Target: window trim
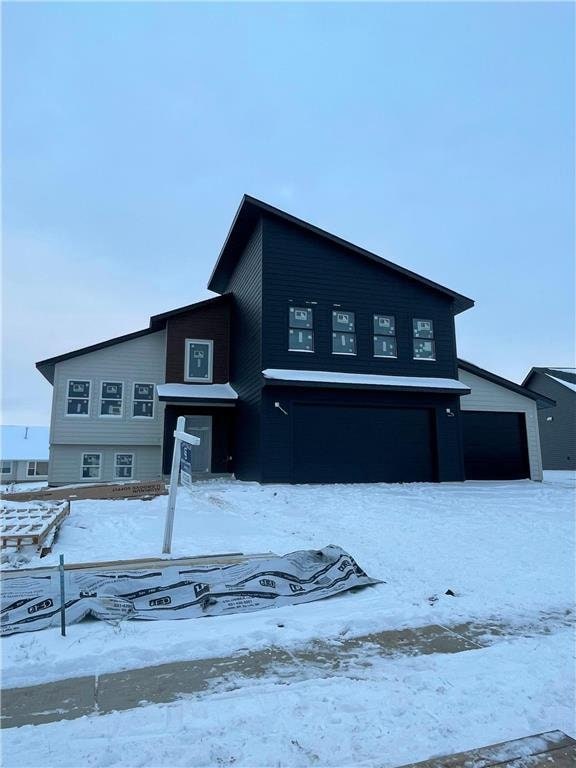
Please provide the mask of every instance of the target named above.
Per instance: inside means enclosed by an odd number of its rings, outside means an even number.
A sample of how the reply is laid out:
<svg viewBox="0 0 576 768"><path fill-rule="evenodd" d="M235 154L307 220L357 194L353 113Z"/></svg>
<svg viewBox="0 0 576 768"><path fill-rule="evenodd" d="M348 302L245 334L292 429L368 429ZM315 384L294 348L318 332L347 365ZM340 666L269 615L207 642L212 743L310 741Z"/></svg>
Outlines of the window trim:
<svg viewBox="0 0 576 768"><path fill-rule="evenodd" d="M214 344L214 339L197 339L185 338L185 345L184 378L184 382L207 383L213 383L213 360L214 356L213 352ZM209 378L190 377L188 376L190 355L190 343L206 344L208 345L209 353L208 363L209 371Z"/></svg>
<svg viewBox="0 0 576 768"><path fill-rule="evenodd" d="M99 411L98 418L111 419L122 419L124 416L124 405L125 383L124 381L107 380L101 380L100 382ZM101 414L103 400L117 400L117 398L103 397L102 391L104 384L120 384L122 387L122 394L120 400L120 414Z"/></svg>
<svg viewBox="0 0 576 768"><path fill-rule="evenodd" d="M396 314L386 314L378 312L373 312L372 317L372 327L375 328L375 319L378 317L384 317L393 318L394 324L394 333L390 334L378 333L373 329L372 357L376 359L398 359L398 349L397 326L397 319ZM382 338L395 341L396 352L394 355L376 354L374 350L374 343L377 338Z"/></svg>
<svg viewBox="0 0 576 768"><path fill-rule="evenodd" d="M134 480L135 460L135 453L131 452L119 451L114 453L113 478L115 480ZM132 457L132 462L131 466L132 472L130 478L122 477L117 476L117 457L120 455L128 455ZM147 417L141 417L144 418L149 418Z"/></svg>
<svg viewBox="0 0 576 768"><path fill-rule="evenodd" d="M288 307L288 342L287 351L290 352L316 354L315 344L314 311L314 307L309 306L305 306L306 302L302 302L298 304L289 303ZM298 331L311 333L311 337L312 349L300 349L290 347L291 331L298 332ZM291 324L291 313L292 309L295 313L296 310L303 310L311 312L311 327L307 327L295 326Z"/></svg>
<svg viewBox="0 0 576 768"><path fill-rule="evenodd" d="M8 475L13 473L13 464L12 460L3 460L1 461L0 472L0 476L4 475ZM8 465L9 468L8 471L4 472L4 465Z"/></svg>
<svg viewBox="0 0 576 768"><path fill-rule="evenodd" d="M90 418L92 405L93 379L76 379L67 379L65 398L65 417L78 418ZM70 398L68 395L70 383L74 381L88 383L89 385L88 408L88 412L85 414L72 414L68 413L68 400L80 399L84 400L85 398Z"/></svg>
<svg viewBox="0 0 576 768"><path fill-rule="evenodd" d="M27 462L26 477L47 477L49 468L48 466L49 462L46 460L28 460ZM47 467L46 473L40 474L36 473L38 463L46 463ZM34 465L34 473L30 474L31 465Z"/></svg>
<svg viewBox="0 0 576 768"><path fill-rule="evenodd" d="M96 451L84 451L81 453L80 476L80 480L100 480L102 473L102 452ZM84 457L91 454L99 456L98 473L98 477L83 477L83 470L84 466L96 466L94 465L84 465Z"/></svg>
<svg viewBox="0 0 576 768"><path fill-rule="evenodd" d="M135 381L132 384L132 398L131 419L140 419L150 421L156 417L156 384L151 382ZM152 402L152 415L150 416L134 415L134 406L135 402ZM135 389L136 385L152 386L152 400L144 400L135 397Z"/></svg>

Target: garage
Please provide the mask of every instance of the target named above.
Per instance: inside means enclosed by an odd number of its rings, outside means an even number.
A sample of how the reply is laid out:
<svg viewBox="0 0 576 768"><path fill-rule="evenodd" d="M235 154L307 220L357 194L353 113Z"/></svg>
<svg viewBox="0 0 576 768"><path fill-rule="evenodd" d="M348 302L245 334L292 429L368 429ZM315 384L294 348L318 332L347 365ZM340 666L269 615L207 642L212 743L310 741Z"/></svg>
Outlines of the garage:
<svg viewBox="0 0 576 768"><path fill-rule="evenodd" d="M318 483L413 482L429 482L437 480L434 420L433 409L423 408L382 407L342 404L294 403L292 414L292 459L293 483Z"/></svg>
<svg viewBox="0 0 576 768"><path fill-rule="evenodd" d="M519 412L462 411L463 446L465 474L467 480L509 480L529 478L530 472L525 413Z"/></svg>

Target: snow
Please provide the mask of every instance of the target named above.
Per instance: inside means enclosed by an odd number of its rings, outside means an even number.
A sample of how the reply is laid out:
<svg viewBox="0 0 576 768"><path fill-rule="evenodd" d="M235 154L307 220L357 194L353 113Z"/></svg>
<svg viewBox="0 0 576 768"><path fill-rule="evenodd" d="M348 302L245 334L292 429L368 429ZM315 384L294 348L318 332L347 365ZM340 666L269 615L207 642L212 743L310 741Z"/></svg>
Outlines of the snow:
<svg viewBox="0 0 576 768"><path fill-rule="evenodd" d="M560 379L549 374L547 374L549 378L550 378L564 386L576 392L576 383L570 382L563 379Z"/></svg>
<svg viewBox="0 0 576 768"><path fill-rule="evenodd" d="M221 384L188 384L170 383L157 385L157 390L159 398L164 400L168 398L210 399L237 399L238 395L229 383Z"/></svg>
<svg viewBox="0 0 576 768"><path fill-rule="evenodd" d="M0 453L2 459L8 461L31 460L48 460L49 454L49 427L40 426L0 425Z"/></svg>
<svg viewBox="0 0 576 768"><path fill-rule="evenodd" d="M60 679L78 674L94 674L174 661L225 655L242 648L295 647L317 638L337 638L342 634L357 636L381 630L439 624L503 622L512 628L550 625L551 631L562 626L575 603L574 518L576 472L546 473L543 484L529 481L391 485L277 486L224 480L195 483L191 492L179 488L174 524L174 557L230 551L283 553L335 543L350 552L369 575L385 581L375 587L306 605L199 620L126 622L117 627L86 622L71 626L63 639L55 629L3 638L3 686L11 687ZM51 555L31 560L29 566L55 566L61 552L67 563L160 556L167 497L152 500L73 501L71 513L62 526ZM457 596L445 595L450 588Z"/></svg>
<svg viewBox="0 0 576 768"><path fill-rule="evenodd" d="M214 688L199 696L187 697L167 705L146 705L133 710L49 724L3 730L3 765L7 768L99 766L130 768L134 766L274 766L278 768L301 766L358 766L387 768L556 729L574 735L574 671L570 630L547 636L505 640L489 648L450 655L391 658L370 657L370 663L331 676L299 681L297 673L289 685L277 675L244 683L238 689Z"/></svg>
<svg viewBox="0 0 576 768"><path fill-rule="evenodd" d="M547 370L553 370L571 374L576 376L576 368L559 368L553 367L555 368L550 368Z"/></svg>
<svg viewBox="0 0 576 768"><path fill-rule="evenodd" d="M317 383L350 384L355 385L370 385L386 387L408 387L438 389L451 389L466 392L470 391L468 386L455 379L428 377L414 377L368 374L360 374L324 371L309 371L285 369L265 369L262 373L265 379L284 381L295 381Z"/></svg>

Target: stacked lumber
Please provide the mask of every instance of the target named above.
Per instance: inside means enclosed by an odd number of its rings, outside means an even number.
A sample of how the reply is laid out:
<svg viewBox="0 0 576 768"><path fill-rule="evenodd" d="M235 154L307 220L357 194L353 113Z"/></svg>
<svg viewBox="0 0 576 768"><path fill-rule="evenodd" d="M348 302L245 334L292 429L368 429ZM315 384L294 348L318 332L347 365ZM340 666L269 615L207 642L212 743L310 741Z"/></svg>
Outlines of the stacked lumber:
<svg viewBox="0 0 576 768"><path fill-rule="evenodd" d="M70 503L66 501L58 503L42 503L27 507L17 506L0 506L0 547L4 550L11 548L18 550L24 547L31 546L40 551L41 556L47 554L50 550L58 529L70 510Z"/></svg>

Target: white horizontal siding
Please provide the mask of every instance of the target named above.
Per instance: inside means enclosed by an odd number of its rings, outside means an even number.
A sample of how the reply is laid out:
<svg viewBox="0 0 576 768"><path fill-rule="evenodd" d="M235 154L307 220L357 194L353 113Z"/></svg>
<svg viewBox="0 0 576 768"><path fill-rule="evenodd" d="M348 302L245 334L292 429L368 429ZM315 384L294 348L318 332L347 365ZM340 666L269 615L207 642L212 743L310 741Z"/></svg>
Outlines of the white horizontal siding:
<svg viewBox="0 0 576 768"><path fill-rule="evenodd" d="M114 476L115 453L134 453L134 465L133 480L148 481L162 479L162 469L161 464L162 450L160 446L108 445L90 444L81 445L51 445L49 477L47 482L51 485L118 481ZM98 479L86 479L81 477L82 453L101 453L101 473Z"/></svg>
<svg viewBox="0 0 576 768"><path fill-rule="evenodd" d="M471 393L460 398L461 409L471 411L510 412L517 412L525 414L531 480L542 481L542 463L536 402L531 399L492 382L463 370L459 369L458 374L459 380L471 389Z"/></svg>
<svg viewBox="0 0 576 768"><path fill-rule="evenodd" d="M165 382L165 331L160 331L79 356L56 364L54 384L50 441L51 445L96 443L102 445L161 445L163 437L164 405L155 398L153 418L132 418L133 384L137 382L158 384ZM66 415L67 399L67 384L70 379L91 380L90 416L70 416ZM100 417L100 393L102 381L123 382L123 413L121 417Z"/></svg>

